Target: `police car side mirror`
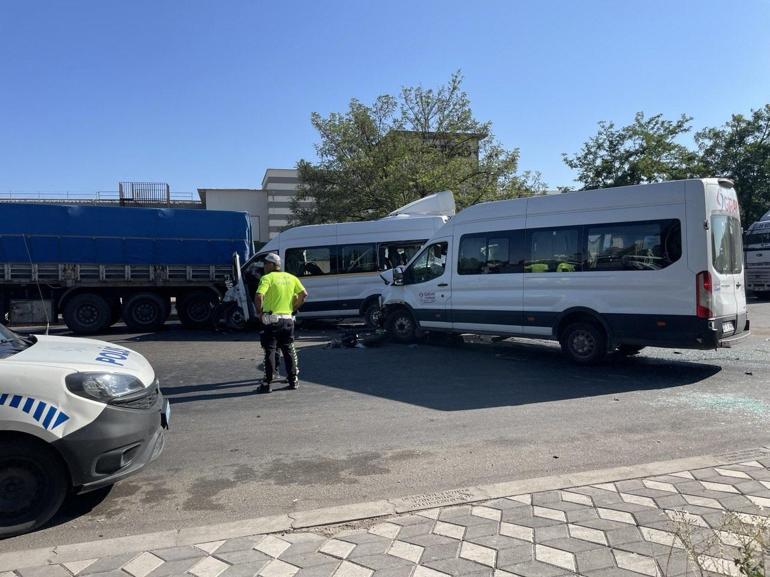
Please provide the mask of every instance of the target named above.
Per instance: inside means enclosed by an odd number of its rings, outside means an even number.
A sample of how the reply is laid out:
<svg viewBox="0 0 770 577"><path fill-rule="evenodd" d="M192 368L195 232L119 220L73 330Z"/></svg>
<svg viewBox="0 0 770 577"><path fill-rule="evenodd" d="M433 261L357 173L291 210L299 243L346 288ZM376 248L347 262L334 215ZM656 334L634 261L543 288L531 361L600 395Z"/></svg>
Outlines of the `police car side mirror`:
<svg viewBox="0 0 770 577"><path fill-rule="evenodd" d="M393 284L396 286L400 286L404 285L404 266L397 266L393 271Z"/></svg>

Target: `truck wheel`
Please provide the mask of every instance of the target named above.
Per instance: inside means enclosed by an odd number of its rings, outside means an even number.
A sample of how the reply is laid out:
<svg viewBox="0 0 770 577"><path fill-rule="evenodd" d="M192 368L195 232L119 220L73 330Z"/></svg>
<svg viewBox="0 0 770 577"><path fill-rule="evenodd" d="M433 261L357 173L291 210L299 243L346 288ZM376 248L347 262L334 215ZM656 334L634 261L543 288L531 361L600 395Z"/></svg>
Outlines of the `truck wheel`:
<svg viewBox="0 0 770 577"><path fill-rule="evenodd" d="M24 439L0 440L0 537L4 538L34 530L46 523L59 509L69 489L69 484L63 466L50 449L38 442L34 442Z"/></svg>
<svg viewBox="0 0 770 577"><path fill-rule="evenodd" d="M181 323L185 328L196 329L207 328L211 327L212 321L212 315L217 303L217 296L211 291L196 291L177 299L177 313Z"/></svg>
<svg viewBox="0 0 770 577"><path fill-rule="evenodd" d="M606 345L607 339L603 329L594 324L587 322L576 322L567 326L562 332L560 339L562 351L574 362L581 365L593 365L602 360L606 354Z"/></svg>
<svg viewBox="0 0 770 577"><path fill-rule="evenodd" d="M168 315L168 301L154 293L145 292L133 295L124 300L122 315L125 323L130 329L140 331L149 331L156 330L163 325Z"/></svg>
<svg viewBox="0 0 770 577"><path fill-rule="evenodd" d="M380 305L378 300L373 299L364 307L362 316L363 316L365 323L369 328L375 329L381 327L381 317L382 317Z"/></svg>
<svg viewBox="0 0 770 577"><path fill-rule="evenodd" d="M387 331L395 341L405 344L414 341L416 333L417 326L413 316L407 309L399 309L387 316Z"/></svg>
<svg viewBox="0 0 770 577"><path fill-rule="evenodd" d="M93 293L83 293L75 296L68 301L64 308L63 315L65 323L75 334L92 334L100 332L109 326L112 314L109 303L100 295Z"/></svg>

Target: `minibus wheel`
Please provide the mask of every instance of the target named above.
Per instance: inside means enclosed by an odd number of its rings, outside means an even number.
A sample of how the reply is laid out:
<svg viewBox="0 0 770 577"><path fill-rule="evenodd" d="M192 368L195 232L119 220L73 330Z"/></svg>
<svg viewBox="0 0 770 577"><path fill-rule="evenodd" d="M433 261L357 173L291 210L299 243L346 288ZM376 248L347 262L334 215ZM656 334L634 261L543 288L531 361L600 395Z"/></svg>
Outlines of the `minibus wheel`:
<svg viewBox="0 0 770 577"><path fill-rule="evenodd" d="M372 299L365 307L362 315L367 326L373 329L380 327L381 322L381 309L378 300Z"/></svg>
<svg viewBox="0 0 770 577"><path fill-rule="evenodd" d="M387 324L387 329L392 338L399 343L409 343L415 340L417 326L413 316L406 308L400 308L388 315Z"/></svg>
<svg viewBox="0 0 770 577"><path fill-rule="evenodd" d="M58 457L43 443L16 438L0 440L0 537L7 537L31 531L43 525L57 512L65 498L69 488L64 468Z"/></svg>
<svg viewBox="0 0 770 577"><path fill-rule="evenodd" d="M560 342L562 350L573 362L582 365L590 365L598 363L607 354L606 335L603 329L592 323L586 322L576 322L568 325L561 333Z"/></svg>

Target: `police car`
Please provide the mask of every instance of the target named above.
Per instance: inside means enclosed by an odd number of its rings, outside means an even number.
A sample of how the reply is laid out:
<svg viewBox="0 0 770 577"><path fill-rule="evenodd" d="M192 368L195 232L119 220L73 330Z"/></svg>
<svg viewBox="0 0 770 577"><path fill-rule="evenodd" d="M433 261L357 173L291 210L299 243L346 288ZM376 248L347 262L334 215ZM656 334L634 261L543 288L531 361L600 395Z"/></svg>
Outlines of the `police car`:
<svg viewBox="0 0 770 577"><path fill-rule="evenodd" d="M102 341L41 335L22 337L0 324L0 536L9 536L32 530L42 525L56 513L68 493L83 493L107 486L135 472L159 456L164 444L164 430L168 428L171 407L162 394L153 369L145 358L134 351Z"/></svg>

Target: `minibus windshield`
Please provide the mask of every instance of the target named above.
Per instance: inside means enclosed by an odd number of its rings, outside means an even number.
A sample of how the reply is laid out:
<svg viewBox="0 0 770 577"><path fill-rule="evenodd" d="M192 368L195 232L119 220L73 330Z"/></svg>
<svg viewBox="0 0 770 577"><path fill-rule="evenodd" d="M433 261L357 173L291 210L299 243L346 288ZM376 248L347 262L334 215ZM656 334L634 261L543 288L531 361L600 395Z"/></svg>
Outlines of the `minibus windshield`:
<svg viewBox="0 0 770 577"><path fill-rule="evenodd" d="M743 269L743 251L740 222L737 218L725 215L713 215L711 219L712 260L714 269L721 274L740 274Z"/></svg>

